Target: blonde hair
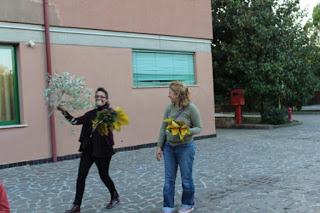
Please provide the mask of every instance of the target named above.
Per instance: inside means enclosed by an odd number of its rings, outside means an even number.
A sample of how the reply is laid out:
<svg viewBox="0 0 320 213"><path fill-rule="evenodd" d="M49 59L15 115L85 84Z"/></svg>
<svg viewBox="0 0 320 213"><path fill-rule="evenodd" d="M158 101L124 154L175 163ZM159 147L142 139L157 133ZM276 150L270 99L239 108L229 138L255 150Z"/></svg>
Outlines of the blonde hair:
<svg viewBox="0 0 320 213"><path fill-rule="evenodd" d="M179 107L186 107L190 102L190 94L189 90L182 82L178 81L174 81L169 84L169 87L174 93L178 98L178 103Z"/></svg>

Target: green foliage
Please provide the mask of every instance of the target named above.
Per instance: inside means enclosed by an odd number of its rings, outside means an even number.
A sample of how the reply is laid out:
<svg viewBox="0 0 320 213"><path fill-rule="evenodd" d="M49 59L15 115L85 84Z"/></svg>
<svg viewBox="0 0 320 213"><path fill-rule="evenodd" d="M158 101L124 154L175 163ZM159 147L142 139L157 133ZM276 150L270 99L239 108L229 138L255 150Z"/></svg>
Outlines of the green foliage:
<svg viewBox="0 0 320 213"><path fill-rule="evenodd" d="M96 120L101 121L106 124L109 126L107 127L112 127L112 124L116 121L117 113L115 111L110 108L111 109L105 109L98 112L97 111L97 115L95 119Z"/></svg>
<svg viewBox="0 0 320 213"><path fill-rule="evenodd" d="M318 48L320 45L320 3L319 3L313 8L312 19L310 20L305 24L304 28L308 34L310 38L313 42L317 44ZM320 70L319 68L318 70Z"/></svg>
<svg viewBox="0 0 320 213"><path fill-rule="evenodd" d="M81 77L72 76L69 72L64 72L60 74L55 73L47 78L49 82L48 86L45 90L45 98L48 104L53 108L58 106L62 106L68 110L74 110L87 109L91 107L90 101L90 97L92 92L86 85L84 79Z"/></svg>
<svg viewBox="0 0 320 213"><path fill-rule="evenodd" d="M319 78L320 80L320 61L319 57L320 53L319 46L320 48L320 3L319 3L313 8L312 19L307 22L304 27L304 29L307 33L310 39L310 43L315 44L309 48L309 54L313 56L309 61L313 64L314 70L318 80ZM318 91L320 87L320 83L319 82L317 86L316 87Z"/></svg>
<svg viewBox="0 0 320 213"><path fill-rule="evenodd" d="M320 26L320 3L318 3L313 9L312 18L312 22L314 26L316 26L319 30Z"/></svg>
<svg viewBox="0 0 320 213"><path fill-rule="evenodd" d="M100 135L108 135L109 131L109 129L112 129L113 127L113 123L116 121L117 115L116 111L112 110L114 109L108 108L110 109L105 109L98 112L96 117L92 122L92 127L93 129L97 129Z"/></svg>
<svg viewBox="0 0 320 213"><path fill-rule="evenodd" d="M215 85L215 93L221 96L228 97L230 89L237 88L245 88L246 104L248 108L262 112L264 103L270 103L274 106L296 106L304 103L311 98L314 92L317 88L317 67L320 60L318 48L300 23L303 14L300 10L298 1L294 0L277 1L273 0L212 0L214 37L212 50L213 54Z"/></svg>
<svg viewBox="0 0 320 213"><path fill-rule="evenodd" d="M267 108L261 113L261 122L264 123L277 125L279 124L283 124L287 122L287 113L285 109L283 108L279 108L281 109L271 106Z"/></svg>

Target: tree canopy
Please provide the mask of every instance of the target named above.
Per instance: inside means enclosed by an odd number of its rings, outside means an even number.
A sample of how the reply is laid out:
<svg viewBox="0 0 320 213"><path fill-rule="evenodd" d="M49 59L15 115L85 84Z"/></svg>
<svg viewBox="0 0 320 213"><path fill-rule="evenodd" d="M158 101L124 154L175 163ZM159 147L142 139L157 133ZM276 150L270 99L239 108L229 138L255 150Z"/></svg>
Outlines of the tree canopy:
<svg viewBox="0 0 320 213"><path fill-rule="evenodd" d="M312 21L313 25L317 27L319 30L320 28L320 3L316 5L313 9L312 17Z"/></svg>
<svg viewBox="0 0 320 213"><path fill-rule="evenodd" d="M282 1L270 0L212 0L212 9L214 35L212 51L213 55L215 86L215 92L219 101L228 98L230 90L234 88L241 88L245 89L246 103L249 109L256 110L262 112L265 106L300 106L312 97L317 87L316 69L319 59L319 49L308 35L301 23L303 15L299 7L299 2L295 0L286 0Z"/></svg>

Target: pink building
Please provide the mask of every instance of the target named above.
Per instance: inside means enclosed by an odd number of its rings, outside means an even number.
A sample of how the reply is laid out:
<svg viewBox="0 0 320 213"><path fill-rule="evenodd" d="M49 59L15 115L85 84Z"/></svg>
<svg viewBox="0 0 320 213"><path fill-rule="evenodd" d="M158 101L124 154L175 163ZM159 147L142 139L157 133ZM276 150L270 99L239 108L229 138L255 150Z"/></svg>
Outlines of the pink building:
<svg viewBox="0 0 320 213"><path fill-rule="evenodd" d="M80 127L73 127L63 122L59 113L54 116L55 124L53 129L48 114L48 109L44 99L44 91L46 84L47 63L46 59L44 2L48 2L48 18L50 41L52 72L60 73L66 71L72 74L85 77L87 85L94 90L99 85L108 89L112 106L122 106L130 116L130 125L123 128L120 133L115 133L116 148L135 148L145 146L150 146L156 142L165 106L169 103L167 84L173 80L181 80L190 86L193 101L201 112L204 128L200 136L205 137L214 136L215 132L211 46L212 33L211 18L211 0L97 0L91 1L67 0L2 0L0 10L0 168L31 163L51 161L55 155L59 159L70 158L77 152ZM73 112L76 117L84 112Z"/></svg>

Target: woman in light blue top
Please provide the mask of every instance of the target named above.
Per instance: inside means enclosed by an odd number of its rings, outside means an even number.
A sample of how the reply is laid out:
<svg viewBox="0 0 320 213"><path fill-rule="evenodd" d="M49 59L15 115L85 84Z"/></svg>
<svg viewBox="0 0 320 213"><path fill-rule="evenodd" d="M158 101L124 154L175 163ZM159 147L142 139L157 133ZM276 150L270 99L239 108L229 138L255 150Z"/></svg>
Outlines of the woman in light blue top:
<svg viewBox="0 0 320 213"><path fill-rule="evenodd" d="M199 112L196 106L190 102L190 93L187 87L183 83L175 81L169 85L169 97L171 103L166 107L157 145L156 154L157 161L160 161L163 154L164 158L165 178L163 190L163 197L164 201L163 206L163 213L170 213L174 212L174 205L175 183L178 166L180 169L182 186L183 190L181 204L181 206L178 211L180 213L188 213L193 211L194 207L194 195L195 191L194 187L192 171L195 152L195 145L193 141L193 135L200 133L202 126ZM182 138L167 129L168 123L163 120L168 119L169 117L178 123L187 125L189 128L188 134Z"/></svg>

